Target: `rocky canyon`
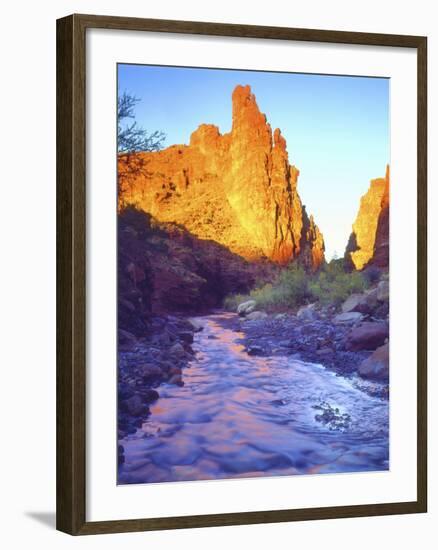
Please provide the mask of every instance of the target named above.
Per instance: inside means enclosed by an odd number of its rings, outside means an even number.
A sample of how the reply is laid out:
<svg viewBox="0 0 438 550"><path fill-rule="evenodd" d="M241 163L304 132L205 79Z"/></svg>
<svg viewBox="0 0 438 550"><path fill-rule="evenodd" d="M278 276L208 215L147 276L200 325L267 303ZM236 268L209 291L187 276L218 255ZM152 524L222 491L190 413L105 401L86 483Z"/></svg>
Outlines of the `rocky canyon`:
<svg viewBox="0 0 438 550"><path fill-rule="evenodd" d="M128 160L119 156L119 210L132 206L151 215L158 221L177 224L199 239L215 241L233 253L251 261L266 259L283 266L297 259L310 270L315 270L324 262L324 238L312 216L308 215L297 190L299 170L289 162L285 139L278 128L273 132L264 114L260 111L250 87L238 85L232 95L232 127L229 133L221 134L217 126L202 123L191 135L189 145L173 145L159 152L134 153ZM362 240L362 231L358 226L358 238ZM376 192L380 192L381 184L375 184ZM141 164L142 170L135 170L135 164Z"/></svg>
<svg viewBox="0 0 438 550"><path fill-rule="evenodd" d="M201 124L191 135L188 144L173 145L160 151L161 144L119 149L118 162L117 268L117 481L119 485L267 476L317 474L343 472L386 471L389 467L389 241L389 167L384 177L372 180L360 203L345 256L326 263L324 237L298 193L299 169L290 161L286 141L279 128L272 129L249 86L236 86L232 94L231 131L223 133L214 124ZM325 179L325 173L340 174L318 155L325 147L311 141L310 166L318 165L320 175L309 178L329 212L340 197L335 179ZM142 132L134 121L125 131L135 138ZM124 118L132 118L128 107L138 100L126 94L121 99L129 104ZM313 95L309 115L320 129L321 120L313 110ZM286 105L284 121L296 120ZM347 209L348 226L356 211ZM195 128L202 116L192 123L178 126ZM345 151L339 148L339 159L344 163ZM294 127L296 138L306 138ZM333 215L333 225L344 225ZM354 206L357 195L350 189Z"/></svg>

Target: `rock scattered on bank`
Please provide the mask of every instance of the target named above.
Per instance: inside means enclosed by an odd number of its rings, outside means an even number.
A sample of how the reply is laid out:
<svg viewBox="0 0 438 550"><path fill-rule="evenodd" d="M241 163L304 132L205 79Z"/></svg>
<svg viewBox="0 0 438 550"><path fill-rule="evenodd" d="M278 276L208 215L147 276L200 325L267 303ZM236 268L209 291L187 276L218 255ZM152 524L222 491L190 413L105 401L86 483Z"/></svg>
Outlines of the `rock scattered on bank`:
<svg viewBox="0 0 438 550"><path fill-rule="evenodd" d="M258 310L254 299L239 305L234 329L243 331L244 336L242 340L249 355L267 356L272 355L289 355L301 360L320 364L344 376L358 375L366 381L375 381L380 383L378 391L383 396L388 395L389 361L388 351L389 329L389 282L383 279L376 287L362 294L353 294L342 304L340 313L334 306L321 308L316 303L303 306L294 314L290 312L269 315L265 312Z"/></svg>
<svg viewBox="0 0 438 550"><path fill-rule="evenodd" d="M358 372L360 376L366 379L386 381L389 379L389 345L388 343L381 346L374 351L371 356L364 360L359 366Z"/></svg>
<svg viewBox="0 0 438 550"><path fill-rule="evenodd" d="M139 428L150 413L149 405L158 399L159 393L157 389L162 382L183 386L182 372L192 358L194 353L192 347L194 332L202 330L201 325L183 318L167 315L150 318L150 325L145 336L141 338L137 338L126 331L119 335L118 376L118 434L119 440L129 434L133 433ZM124 453L119 450L119 463Z"/></svg>

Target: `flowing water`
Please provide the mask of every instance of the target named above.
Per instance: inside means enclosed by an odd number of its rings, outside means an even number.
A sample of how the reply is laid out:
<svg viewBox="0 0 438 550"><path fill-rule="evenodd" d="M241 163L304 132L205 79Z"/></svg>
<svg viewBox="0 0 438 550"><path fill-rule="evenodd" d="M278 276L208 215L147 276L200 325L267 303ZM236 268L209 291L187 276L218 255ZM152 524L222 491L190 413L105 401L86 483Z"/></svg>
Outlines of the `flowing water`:
<svg viewBox="0 0 438 550"><path fill-rule="evenodd" d="M119 483L137 483L264 476L386 470L389 466L388 429L388 401L369 396L355 387L350 380L338 376L321 366L302 362L288 357L250 357L239 342L242 334L224 327L222 322L227 313L198 318L205 328L196 334L193 347L197 354L183 374L184 387L162 384L159 389L160 397L151 408L151 414L138 432L124 439L125 462L119 473Z"/></svg>

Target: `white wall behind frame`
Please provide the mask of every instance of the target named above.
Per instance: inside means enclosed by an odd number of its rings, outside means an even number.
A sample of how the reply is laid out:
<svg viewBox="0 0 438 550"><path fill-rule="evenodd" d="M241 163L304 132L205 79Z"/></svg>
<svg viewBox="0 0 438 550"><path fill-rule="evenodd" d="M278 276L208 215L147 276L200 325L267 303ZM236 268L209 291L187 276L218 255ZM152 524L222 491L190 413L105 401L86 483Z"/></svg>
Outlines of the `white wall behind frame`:
<svg viewBox="0 0 438 550"><path fill-rule="evenodd" d="M17 0L3 5L2 56L2 84L0 91L3 106L1 139L4 158L2 177L3 188L17 199L0 201L3 268L1 272L2 345L0 349L4 391L0 403L2 415L2 521L1 542L7 549L38 547L56 550L71 548L96 549L103 545L110 550L126 546L133 550L146 548L213 549L249 547L253 550L265 550L274 546L337 550L366 550L391 547L403 550L419 547L429 550L435 548L438 522L437 468L430 468L430 513L426 515L393 516L342 520L129 534L100 537L71 538L54 530L55 405L54 396L55 372L54 338L55 330L54 290L55 270L55 19L73 12L196 20L207 20L253 24L429 35L429 182L438 179L438 159L432 152L437 150L438 44L435 3L425 0L402 4L397 0L357 2L345 0L294 2L255 0L247 1L223 0L218 3L194 0L158 2L99 0L60 0L56 2L33 2ZM438 278L438 259L430 254L430 327L438 324L438 293L434 283ZM433 422L438 416L438 400L432 398L430 405L430 464L438 462L438 434ZM434 332L430 330L430 397L438 393L438 353L434 341ZM438 216L430 215L429 240L433 248L438 237ZM431 213L438 210L438 187L432 184L428 190ZM14 204L20 202L20 221Z"/></svg>

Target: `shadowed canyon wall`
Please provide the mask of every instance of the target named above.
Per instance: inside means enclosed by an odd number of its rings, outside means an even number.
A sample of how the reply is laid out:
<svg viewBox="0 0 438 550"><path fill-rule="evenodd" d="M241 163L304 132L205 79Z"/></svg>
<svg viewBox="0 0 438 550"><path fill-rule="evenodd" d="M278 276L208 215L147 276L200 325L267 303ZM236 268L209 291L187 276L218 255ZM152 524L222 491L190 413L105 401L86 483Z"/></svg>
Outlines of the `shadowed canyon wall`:
<svg viewBox="0 0 438 550"><path fill-rule="evenodd" d="M383 268L389 268L389 196L390 174L389 166L387 166L385 177L371 180L369 189L366 194L362 196L359 209L345 253L346 264L359 270L371 265Z"/></svg>
<svg viewBox="0 0 438 550"><path fill-rule="evenodd" d="M217 126L202 123L191 136L189 145L174 145L162 151L136 154L128 161L119 158L119 209L132 205L150 214L160 221L180 224L200 239L209 239L224 245L231 251L249 260L269 259L279 264L285 264L297 258L310 269L315 269L324 261L324 239L312 217L308 216L297 191L298 169L289 163L285 140L278 128L273 133L265 115L261 113L249 86L236 86L232 98L232 128L230 133L221 135ZM131 163L140 163L145 169L130 170Z"/></svg>
<svg viewBox="0 0 438 550"><path fill-rule="evenodd" d="M127 207L120 212L118 218L118 328L140 337L148 328L151 316L171 312L197 313L209 311L213 308L221 306L224 298L229 294L246 293L255 285L257 280L273 280L280 268L271 262L252 263L233 253L224 246L213 241L200 239L194 236L180 226L155 220L150 214L137 210L133 207Z"/></svg>

